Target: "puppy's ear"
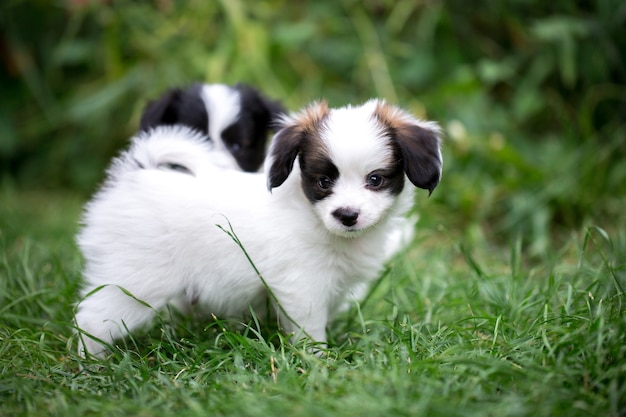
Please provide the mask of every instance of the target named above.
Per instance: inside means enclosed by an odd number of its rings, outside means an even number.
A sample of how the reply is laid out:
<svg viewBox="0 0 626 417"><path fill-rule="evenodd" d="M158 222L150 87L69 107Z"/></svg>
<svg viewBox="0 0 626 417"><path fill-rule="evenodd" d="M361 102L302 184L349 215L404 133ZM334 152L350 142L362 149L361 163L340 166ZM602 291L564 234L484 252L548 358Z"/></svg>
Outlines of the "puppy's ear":
<svg viewBox="0 0 626 417"><path fill-rule="evenodd" d="M146 131L158 125L168 125L175 124L178 119L178 104L180 100L180 95L182 94L182 90L178 89L171 89L161 96L159 99L151 101L147 104L143 111L140 122L140 128L142 131Z"/></svg>
<svg viewBox="0 0 626 417"><path fill-rule="evenodd" d="M271 128L275 133L281 128L279 120L286 115L286 110L279 101L273 100L266 97L254 88L245 84L239 83L235 87L240 93L242 103L242 107L248 110L259 124L266 128Z"/></svg>
<svg viewBox="0 0 626 417"><path fill-rule="evenodd" d="M395 129L394 136L402 155L404 171L411 182L417 187L428 190L430 195L440 181L442 168L442 160L440 150L439 130L435 124L404 124Z"/></svg>
<svg viewBox="0 0 626 417"><path fill-rule="evenodd" d="M330 111L326 101L321 101L312 104L294 116L290 117L285 116L280 119L282 127L274 137L271 144L269 154L270 162L267 181L269 190L282 185L291 172L296 158L303 150L305 143L310 143L310 138L318 136Z"/></svg>
<svg viewBox="0 0 626 417"><path fill-rule="evenodd" d="M185 89L177 88L171 89L162 95L159 99L149 102L143 111L140 122L140 130L146 131L157 126L166 125L174 125L178 124L185 125L208 135L208 118L205 104L202 98L201 92L202 84L195 84L190 87Z"/></svg>
<svg viewBox="0 0 626 417"><path fill-rule="evenodd" d="M440 151L440 128L436 123L419 121L407 113L394 106L389 105L382 101L377 101L374 115L397 145L401 153L404 171L411 182L417 187L429 190L429 196L439 183L442 169L442 159Z"/></svg>
<svg viewBox="0 0 626 417"><path fill-rule="evenodd" d="M274 188L282 185L292 171L295 159L300 151L304 134L298 126L293 124L285 127L278 132L273 139L270 149L270 153L271 163L268 172L267 184L270 191Z"/></svg>

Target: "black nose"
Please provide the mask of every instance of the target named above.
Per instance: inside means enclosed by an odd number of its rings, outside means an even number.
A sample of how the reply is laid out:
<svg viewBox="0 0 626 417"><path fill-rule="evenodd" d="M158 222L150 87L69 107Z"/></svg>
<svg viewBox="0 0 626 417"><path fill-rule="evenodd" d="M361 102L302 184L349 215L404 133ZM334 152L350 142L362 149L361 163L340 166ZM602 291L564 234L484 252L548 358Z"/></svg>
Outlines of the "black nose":
<svg viewBox="0 0 626 417"><path fill-rule="evenodd" d="M359 215L359 211L355 210L351 208L339 208L332 213L334 217L338 219L345 226L349 227L355 225L357 221Z"/></svg>

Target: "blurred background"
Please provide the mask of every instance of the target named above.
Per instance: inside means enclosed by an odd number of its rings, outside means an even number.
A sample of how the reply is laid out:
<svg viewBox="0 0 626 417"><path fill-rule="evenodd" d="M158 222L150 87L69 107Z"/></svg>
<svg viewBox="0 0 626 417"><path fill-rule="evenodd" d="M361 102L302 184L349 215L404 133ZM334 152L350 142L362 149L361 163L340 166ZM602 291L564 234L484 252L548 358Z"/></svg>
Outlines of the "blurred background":
<svg viewBox="0 0 626 417"><path fill-rule="evenodd" d="M626 3L622 0L574 1L517 0L472 2L463 0L340 0L318 1L263 0L179 0L124 1L108 0L4 0L0 6L0 180L4 188L72 193L86 200L102 179L106 165L137 129L142 107L169 87L195 82L250 83L294 111L315 99L326 98L332 106L361 102L371 97L382 97L409 109L418 116L438 121L446 132L443 181L430 200L419 194L426 218L450 228L480 225L476 230L505 241L514 236L524 236L532 252L540 254L553 240L591 223L610 230L625 228L626 203Z"/></svg>

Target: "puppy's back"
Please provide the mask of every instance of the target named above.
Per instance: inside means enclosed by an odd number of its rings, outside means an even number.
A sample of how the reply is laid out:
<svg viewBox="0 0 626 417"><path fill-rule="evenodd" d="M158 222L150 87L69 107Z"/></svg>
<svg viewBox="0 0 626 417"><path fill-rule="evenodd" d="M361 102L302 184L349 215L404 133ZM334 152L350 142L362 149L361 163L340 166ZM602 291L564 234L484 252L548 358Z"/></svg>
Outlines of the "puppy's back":
<svg viewBox="0 0 626 417"><path fill-rule="evenodd" d="M141 169L152 169L175 170L196 176L205 166L232 169L236 169L236 164L226 155L222 152L213 151L214 144L206 140L206 136L197 131L181 125L174 126L159 126L151 130L142 132L132 138L130 148L114 159L107 173L108 181L114 181L125 173Z"/></svg>

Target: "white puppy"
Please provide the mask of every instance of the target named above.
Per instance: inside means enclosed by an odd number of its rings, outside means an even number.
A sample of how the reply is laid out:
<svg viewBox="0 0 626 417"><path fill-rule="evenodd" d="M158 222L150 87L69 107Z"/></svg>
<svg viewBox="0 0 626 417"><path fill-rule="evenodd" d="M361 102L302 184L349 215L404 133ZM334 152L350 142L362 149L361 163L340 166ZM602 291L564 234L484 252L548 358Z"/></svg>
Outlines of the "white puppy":
<svg viewBox="0 0 626 417"><path fill-rule="evenodd" d="M106 183L86 207L78 242L85 258L85 283L76 317L77 327L82 330L80 352L102 355L105 349L100 341L108 343L151 322L157 312L171 302L178 306L197 304L202 310L220 317L242 317L252 308L259 318L275 312L283 329L297 338L307 336L322 343L326 341L326 326L350 289L377 278L387 257L386 248L390 233L397 231L396 222L413 205L414 185L432 192L439 182L442 164L438 125L418 120L400 109L375 99L361 106L329 109L325 103L314 104L283 121L283 126L271 143L264 173L249 173L217 168L208 144L185 128L160 127L134 138L131 148L112 163ZM225 232L232 231L238 243Z"/></svg>

